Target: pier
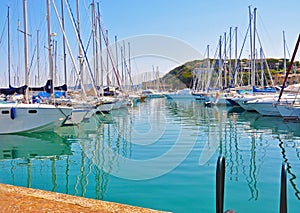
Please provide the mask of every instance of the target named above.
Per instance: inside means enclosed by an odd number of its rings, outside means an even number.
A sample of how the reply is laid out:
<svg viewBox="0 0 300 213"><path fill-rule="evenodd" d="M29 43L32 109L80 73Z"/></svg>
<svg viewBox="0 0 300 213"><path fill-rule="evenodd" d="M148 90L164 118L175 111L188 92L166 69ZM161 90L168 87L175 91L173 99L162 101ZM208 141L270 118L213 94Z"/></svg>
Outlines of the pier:
<svg viewBox="0 0 300 213"><path fill-rule="evenodd" d="M27 188L3 184L0 184L0 212L63 212L99 212L108 213L112 212L117 213L117 212L128 213L126 212L135 213L163 213L160 211L144 208L109 202L97 200L74 196L58 193L41 190Z"/></svg>

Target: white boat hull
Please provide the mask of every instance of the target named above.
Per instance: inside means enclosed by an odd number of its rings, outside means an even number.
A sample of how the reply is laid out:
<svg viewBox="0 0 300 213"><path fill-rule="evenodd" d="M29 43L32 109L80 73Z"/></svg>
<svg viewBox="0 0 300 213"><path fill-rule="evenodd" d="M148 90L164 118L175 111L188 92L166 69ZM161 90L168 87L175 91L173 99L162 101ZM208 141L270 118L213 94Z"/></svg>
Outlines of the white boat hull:
<svg viewBox="0 0 300 213"><path fill-rule="evenodd" d="M233 99L233 101L236 101L244 110L249 111L255 111L254 107L253 109L248 103L247 105L247 100L243 99Z"/></svg>
<svg viewBox="0 0 300 213"><path fill-rule="evenodd" d="M129 102L128 99L124 98L120 98L122 99L118 99L115 103L112 109L113 110L115 110L129 106Z"/></svg>
<svg viewBox="0 0 300 213"><path fill-rule="evenodd" d="M193 90L191 89L182 89L184 90L180 90L174 93L169 93L164 95L169 99L192 99L193 101L194 97L193 94Z"/></svg>
<svg viewBox="0 0 300 213"><path fill-rule="evenodd" d="M195 97L191 94L173 94L169 93L171 94L165 94L165 96L169 99L186 99L193 100L194 98Z"/></svg>
<svg viewBox="0 0 300 213"><path fill-rule="evenodd" d="M264 116L281 116L280 112L279 112L277 107L274 106L274 102L259 102L255 103L248 103L247 105L256 111L260 114Z"/></svg>
<svg viewBox="0 0 300 213"><path fill-rule="evenodd" d="M300 106L297 106L297 107L290 104L279 104L276 106L279 112L283 118L283 119L288 120L296 120L300 119L298 117L297 108L300 108Z"/></svg>
<svg viewBox="0 0 300 213"><path fill-rule="evenodd" d="M275 106L278 105L278 97L279 96L275 95L272 97L260 97L254 100L251 100L247 102L248 105L259 113L264 116L282 116L278 109L279 108ZM282 104L286 104L291 103L296 100L294 95L287 94L283 96L280 103Z"/></svg>
<svg viewBox="0 0 300 213"><path fill-rule="evenodd" d="M72 108L68 107L57 107L53 105L41 104L17 104L0 104L0 134L5 134L25 132L34 132L53 131L56 126L60 126L72 112Z"/></svg>
<svg viewBox="0 0 300 213"><path fill-rule="evenodd" d="M105 113L109 113L113 108L115 104L115 102L106 102L104 103L103 103L96 108L96 114L97 112L97 111Z"/></svg>

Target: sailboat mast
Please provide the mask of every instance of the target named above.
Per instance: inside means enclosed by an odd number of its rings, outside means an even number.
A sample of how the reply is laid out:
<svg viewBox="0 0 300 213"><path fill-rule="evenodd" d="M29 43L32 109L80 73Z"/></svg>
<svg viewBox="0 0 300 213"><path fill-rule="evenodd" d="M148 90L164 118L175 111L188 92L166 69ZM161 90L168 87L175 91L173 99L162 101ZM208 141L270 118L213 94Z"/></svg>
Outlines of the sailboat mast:
<svg viewBox="0 0 300 213"><path fill-rule="evenodd" d="M53 75L54 77L53 70L53 62L52 51L51 36L50 19L50 0L46 0L47 10L46 8L47 13L46 20L47 18L47 23L48 41L48 51L49 67L49 71L50 89L50 94L53 94Z"/></svg>
<svg viewBox="0 0 300 213"><path fill-rule="evenodd" d="M124 82L124 57L123 46L120 47L121 55L121 76L120 76L122 84L125 85L126 85Z"/></svg>
<svg viewBox="0 0 300 213"><path fill-rule="evenodd" d="M98 46L97 42L98 40L96 20L96 18L95 5L94 0L91 4L92 27L93 41L93 56L94 74L95 78L96 86L99 86L99 81L98 60Z"/></svg>
<svg viewBox="0 0 300 213"><path fill-rule="evenodd" d="M65 40L63 36L63 59L64 69L64 73L65 85L67 85L67 76L66 61L66 49ZM63 0L61 0L61 19L63 30L65 30L64 17L64 7Z"/></svg>
<svg viewBox="0 0 300 213"><path fill-rule="evenodd" d="M80 66L79 70L82 82L82 85L84 85L83 83L84 79L83 72L83 59L84 55L81 46L80 48L80 43L78 43L79 53L79 66ZM80 1L76 0L76 5L77 21L77 33L80 40L81 35L80 37L80 17L79 6L79 2Z"/></svg>
<svg viewBox="0 0 300 213"><path fill-rule="evenodd" d="M10 8L8 7L7 17L8 23L8 43L7 41L8 45L8 81L10 87L11 85L11 74L10 63L11 65L10 58L10 15L9 10Z"/></svg>
<svg viewBox="0 0 300 213"><path fill-rule="evenodd" d="M157 85L157 89L159 92L160 88L160 85L159 76L160 78L158 66L156 66L156 73L155 73Z"/></svg>
<svg viewBox="0 0 300 213"><path fill-rule="evenodd" d="M39 45L40 47L39 40L39 30L37 30L37 83L39 86L40 80L40 51L39 47L40 49Z"/></svg>
<svg viewBox="0 0 300 213"><path fill-rule="evenodd" d="M123 51L124 49L123 56L123 60L124 64L123 62L124 68L122 75L124 76L122 76L123 78L123 84L126 85L127 81L126 75L127 77L126 72L126 51L125 42L123 39ZM153 73L154 71L154 66L153 68Z"/></svg>
<svg viewBox="0 0 300 213"><path fill-rule="evenodd" d="M227 63L226 65L227 61L227 56L226 51L227 45L226 38L227 40L226 31L224 34L224 63L225 61L224 66L224 86L226 89L227 85Z"/></svg>
<svg viewBox="0 0 300 213"><path fill-rule="evenodd" d="M283 93L286 82L288 78L288 76L293 66L294 60L296 56L296 52L297 53L300 41L300 33L298 36L297 42L295 46L295 47L290 63L286 74L282 85L282 88L281 88L278 100L279 103L281 98L281 97Z"/></svg>
<svg viewBox="0 0 300 213"><path fill-rule="evenodd" d="M234 76L235 74L234 79L234 84L236 87L237 83L237 70L236 70L238 66L238 58L237 54L238 56L237 47L238 40L237 33L237 29L239 28L235 27L235 69Z"/></svg>
<svg viewBox="0 0 300 213"><path fill-rule="evenodd" d="M210 58L210 45L207 45L207 72L205 73L206 77L205 78L206 85L205 87L207 91L208 88L210 83L210 79L211 73L209 73L211 69L210 69L211 67L210 60L209 56Z"/></svg>
<svg viewBox="0 0 300 213"><path fill-rule="evenodd" d="M72 54L71 48L68 42L65 31L64 32L62 24L61 22L61 18L60 20L59 16L54 0L52 0L52 4L54 9L54 11L58 20L60 28L64 37L66 44L67 49L70 56L70 58L78 78L80 85L82 89L81 90L85 99L87 98L86 93L83 85L83 81L81 79L80 73L78 69L77 68L75 59ZM78 34L77 37L78 41L79 40L78 38ZM74 23L72 23L73 25L74 28ZM67 5L68 11L69 9Z"/></svg>
<svg viewBox="0 0 300 213"><path fill-rule="evenodd" d="M118 62L119 64L118 59L118 49L117 45L118 47L117 41L118 39L116 35L115 36L115 45L116 59L116 69L119 75Z"/></svg>
<svg viewBox="0 0 300 213"><path fill-rule="evenodd" d="M104 79L103 70L103 58L102 43L101 28L101 17L99 3L98 1L97 6L98 16L98 20L99 28L98 26L99 32L99 41L100 57L100 70L101 68L100 72L101 74L100 79L100 84L102 89L103 87L103 77Z"/></svg>
<svg viewBox="0 0 300 213"><path fill-rule="evenodd" d="M28 67L28 52L27 29L27 1L25 0L23 0L23 6L24 24L24 62L25 80L25 86L27 87L29 86ZM25 92L25 98L27 102L29 98L28 92L28 90L26 87Z"/></svg>
<svg viewBox="0 0 300 213"><path fill-rule="evenodd" d="M261 63L261 85L264 89L264 74L263 59L263 50L261 46L260 50L260 54L261 60L260 65Z"/></svg>
<svg viewBox="0 0 300 213"><path fill-rule="evenodd" d="M285 35L285 31L283 31L283 39L284 53L284 76L286 73L286 44Z"/></svg>
<svg viewBox="0 0 300 213"><path fill-rule="evenodd" d="M128 60L129 66L128 70L129 74L129 79L131 79L131 85L133 86L132 78L131 73L132 75L131 70L131 51L130 42L128 42Z"/></svg>
<svg viewBox="0 0 300 213"><path fill-rule="evenodd" d="M229 36L229 72L228 70L229 74L229 82L231 82L233 76L232 75L232 61L231 59L232 55L232 51L231 53L232 49L232 27L230 27Z"/></svg>
<svg viewBox="0 0 300 213"><path fill-rule="evenodd" d="M111 85L110 84L109 71L109 57L108 53L109 55L108 50L109 52L108 47L109 49L108 44L108 30L106 30L106 35L105 39L106 43L106 72L107 78L106 76L107 80L107 86Z"/></svg>
<svg viewBox="0 0 300 213"><path fill-rule="evenodd" d="M252 81L253 66L253 62L252 58L253 56L252 49L253 51L252 42L252 21L251 6L247 7L249 8L249 22L250 38L250 71L248 81L249 86L251 84L249 83L253 84L252 83L251 81L250 83L250 78Z"/></svg>
<svg viewBox="0 0 300 213"><path fill-rule="evenodd" d="M223 67L222 62L222 36L220 36L219 43L219 89L223 88L222 87L222 71Z"/></svg>
<svg viewBox="0 0 300 213"><path fill-rule="evenodd" d="M251 78L252 86L256 85L255 84L255 76L256 64L255 59L256 61L256 52L255 47L256 49L255 45L256 39L256 12L257 8L254 8L254 15L253 30L253 52L252 50L253 54L253 69L251 73Z"/></svg>
<svg viewBox="0 0 300 213"><path fill-rule="evenodd" d="M209 60L209 50L210 46L208 44L207 46L207 57Z"/></svg>

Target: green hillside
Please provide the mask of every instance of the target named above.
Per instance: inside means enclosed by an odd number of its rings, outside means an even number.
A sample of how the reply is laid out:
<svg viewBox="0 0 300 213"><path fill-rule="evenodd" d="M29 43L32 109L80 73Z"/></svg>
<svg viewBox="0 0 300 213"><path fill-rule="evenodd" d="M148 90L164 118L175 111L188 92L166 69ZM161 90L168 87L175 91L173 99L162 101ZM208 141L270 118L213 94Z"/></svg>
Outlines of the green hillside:
<svg viewBox="0 0 300 213"><path fill-rule="evenodd" d="M198 67L201 62L201 60L193 60L195 61L191 61L184 64L175 68L162 77L161 82L162 82L166 85L172 85L170 86L174 89L180 89L188 87L191 87L193 83L192 80L193 76L192 75L192 71L196 68Z"/></svg>
<svg viewBox="0 0 300 213"><path fill-rule="evenodd" d="M164 85L168 85L170 88L174 89L191 88L193 84L193 78L192 71L200 65L203 60L195 60L186 63L173 69L163 76L160 80ZM272 75L277 74L283 74L284 70L284 64L283 59L279 59L269 58L271 59L266 59L267 61L268 66ZM298 69L300 65L299 61L295 61L297 62L294 62L294 70L290 72L292 73L296 72L294 71L296 70L298 74L300 70ZM241 59L240 62L244 66L249 66L250 68L250 64L248 59ZM256 66L258 70L259 68L260 70L260 60L257 60ZM289 64L290 64L288 59L287 58L286 67L288 68ZM247 73L243 76L245 77L244 81L247 82ZM213 63L213 61L217 61L218 60L210 59L211 63ZM234 65L235 61L236 60L232 60L232 65ZM265 64L264 66L265 72L267 72ZM216 69L218 69L217 66Z"/></svg>

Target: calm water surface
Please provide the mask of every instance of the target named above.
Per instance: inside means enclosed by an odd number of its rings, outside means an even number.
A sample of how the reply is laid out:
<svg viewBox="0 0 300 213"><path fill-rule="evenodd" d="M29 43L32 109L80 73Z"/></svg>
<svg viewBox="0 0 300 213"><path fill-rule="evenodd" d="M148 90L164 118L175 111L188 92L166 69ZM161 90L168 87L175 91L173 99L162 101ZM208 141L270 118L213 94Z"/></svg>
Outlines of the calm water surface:
<svg viewBox="0 0 300 213"><path fill-rule="evenodd" d="M15 185L116 202L162 210L177 212L215 212L215 174L217 157L221 154L225 157L226 163L225 192L225 209L234 209L238 212L279 212L280 180L281 165L283 161L288 163L288 212L300 212L300 123L283 122L281 118L261 117L257 113L237 112L234 108L224 107L205 108L201 102L189 101L171 101L163 99L152 99L133 108L114 111L109 115L98 115L77 127L62 127L54 133L42 133L15 135L0 135L0 182Z"/></svg>

